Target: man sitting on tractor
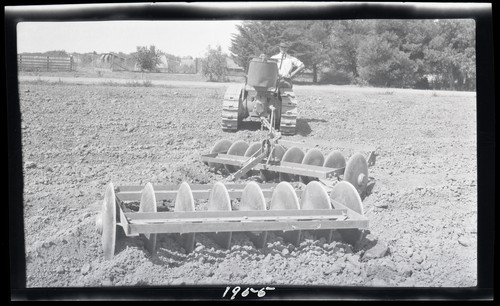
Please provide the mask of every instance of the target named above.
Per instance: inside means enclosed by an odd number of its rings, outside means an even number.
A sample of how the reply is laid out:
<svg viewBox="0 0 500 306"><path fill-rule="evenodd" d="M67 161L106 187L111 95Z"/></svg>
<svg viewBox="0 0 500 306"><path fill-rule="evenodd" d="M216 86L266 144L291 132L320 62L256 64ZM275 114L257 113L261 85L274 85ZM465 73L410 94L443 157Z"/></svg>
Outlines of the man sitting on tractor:
<svg viewBox="0 0 500 306"><path fill-rule="evenodd" d="M286 42L281 42L279 46L281 52L271 57L271 59L277 60L279 72L280 82L280 87L285 88L292 88L292 78L305 68L304 64L298 59L288 54L287 52L290 47L290 43Z"/></svg>

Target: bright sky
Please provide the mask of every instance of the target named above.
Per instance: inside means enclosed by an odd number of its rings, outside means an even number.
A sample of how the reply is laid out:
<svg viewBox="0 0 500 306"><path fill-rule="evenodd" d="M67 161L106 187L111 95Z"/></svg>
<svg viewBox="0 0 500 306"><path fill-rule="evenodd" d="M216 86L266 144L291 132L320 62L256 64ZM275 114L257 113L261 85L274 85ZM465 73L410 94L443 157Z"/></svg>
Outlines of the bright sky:
<svg viewBox="0 0 500 306"><path fill-rule="evenodd" d="M175 21L123 21L69 22L22 22L18 24L18 39L17 43L18 53L27 52L42 52L54 50L62 50L81 53L97 51L97 53L114 52L121 52L128 53L135 52L137 46L147 46L154 45L161 51L178 56L184 56L203 57L209 45L213 47L220 45L224 53L228 53L231 42L231 34L237 32L236 27L241 21L218 20L214 21ZM193 6L199 9L210 8L230 9L236 7L242 9L259 8L267 11L280 7L291 8L312 7L316 9L323 7L331 8L332 3L326 2L298 2L255 2L183 3L187 7ZM6 8L13 12L25 9L49 11L57 16L58 12L72 11L88 8L105 8L114 5L104 4L85 5L17 6ZM430 3L387 3L387 5L406 5L415 9L420 8L439 8L443 9L456 7L467 8L468 4L472 9L482 4ZM337 6L360 4L356 2L341 2L333 4ZM144 5L138 4L139 9Z"/></svg>
<svg viewBox="0 0 500 306"><path fill-rule="evenodd" d="M237 33L236 25L242 21L185 21L109 21L87 22L22 22L18 24L17 32L18 36L17 45L18 53L27 52L42 52L54 50L62 50L81 53L96 51L98 53L115 52L134 53L137 46L148 46L153 45L161 51L178 56L184 56L203 57L209 45L213 48L220 44L223 52L228 53L231 42L231 33Z"/></svg>

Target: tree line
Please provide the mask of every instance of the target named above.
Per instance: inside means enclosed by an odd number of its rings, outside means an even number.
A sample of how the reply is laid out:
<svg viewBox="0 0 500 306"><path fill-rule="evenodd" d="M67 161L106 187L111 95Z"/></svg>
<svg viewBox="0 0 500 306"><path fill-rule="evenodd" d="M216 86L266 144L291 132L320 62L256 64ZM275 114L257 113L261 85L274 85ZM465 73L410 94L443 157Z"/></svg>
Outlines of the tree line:
<svg viewBox="0 0 500 306"><path fill-rule="evenodd" d="M471 19L443 19L441 20L338 20L246 21L237 26L237 33L233 35L230 49L234 61L239 65L246 68L252 58L264 54L270 56L279 52L279 43L283 40L289 41L292 45L289 52L301 60L313 72L313 82L336 84L351 84L405 88L461 90L476 90L475 22Z"/></svg>

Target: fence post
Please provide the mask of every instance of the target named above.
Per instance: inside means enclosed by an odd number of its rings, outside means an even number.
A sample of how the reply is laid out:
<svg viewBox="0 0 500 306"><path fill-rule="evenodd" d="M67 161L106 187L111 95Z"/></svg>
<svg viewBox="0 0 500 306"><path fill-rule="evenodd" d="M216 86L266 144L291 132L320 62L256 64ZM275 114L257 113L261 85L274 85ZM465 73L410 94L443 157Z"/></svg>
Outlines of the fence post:
<svg viewBox="0 0 500 306"><path fill-rule="evenodd" d="M49 70L49 66L50 60L49 56L47 56L47 73Z"/></svg>
<svg viewBox="0 0 500 306"><path fill-rule="evenodd" d="M73 55L70 55L70 62L69 71L72 71L73 69Z"/></svg>
<svg viewBox="0 0 500 306"><path fill-rule="evenodd" d="M19 55L19 65L18 69L22 70L23 69L22 56L23 55Z"/></svg>

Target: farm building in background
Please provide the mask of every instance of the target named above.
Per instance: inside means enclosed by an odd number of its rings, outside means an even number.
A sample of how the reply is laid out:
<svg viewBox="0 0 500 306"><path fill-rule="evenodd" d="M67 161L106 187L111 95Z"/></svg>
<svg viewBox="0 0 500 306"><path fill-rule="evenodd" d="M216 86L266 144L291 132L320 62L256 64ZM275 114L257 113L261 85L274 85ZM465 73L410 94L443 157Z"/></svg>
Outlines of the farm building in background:
<svg viewBox="0 0 500 306"><path fill-rule="evenodd" d="M236 64L236 62L231 57L227 57L226 60L226 66L230 75L234 74L236 75L243 74L245 73L245 69Z"/></svg>
<svg viewBox="0 0 500 306"><path fill-rule="evenodd" d="M157 67L157 72L171 72L168 70L172 70L173 67L177 65L176 64L175 62L168 59L165 55L161 55L160 58L160 62ZM135 64L134 70L136 71L140 71L140 68L137 62Z"/></svg>
<svg viewBox="0 0 500 306"><path fill-rule="evenodd" d="M94 57L93 65L96 70L113 71L130 71L135 64L135 60L125 58L125 57L118 55L114 53L103 53L105 54L98 55Z"/></svg>

